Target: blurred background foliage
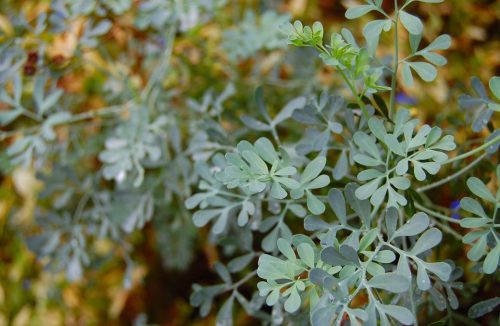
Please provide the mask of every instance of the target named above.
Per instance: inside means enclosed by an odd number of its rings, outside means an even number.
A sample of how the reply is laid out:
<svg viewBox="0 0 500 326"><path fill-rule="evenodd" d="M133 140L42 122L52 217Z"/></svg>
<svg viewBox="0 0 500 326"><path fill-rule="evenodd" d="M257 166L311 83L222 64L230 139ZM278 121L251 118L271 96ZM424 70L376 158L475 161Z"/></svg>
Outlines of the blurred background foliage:
<svg viewBox="0 0 500 326"><path fill-rule="evenodd" d="M206 320L200 319L188 301L192 282L207 284L216 278L211 268L219 255L209 240L205 229L195 230L188 216L176 218L184 213L181 202L156 211L153 220L142 229L127 236L129 251L106 237L89 243L99 259L94 259L82 278L70 283L63 272L53 272L28 249L26 238L40 231L34 217L38 206L44 206L43 185L32 170L16 168L9 163L4 152L11 138L2 138L1 165L5 173L0 180L0 325L189 325L214 324L214 313ZM270 31L275 23L296 19L309 23L318 20L332 32L346 26L360 35L363 20L349 21L344 18L345 6L349 1L325 0L228 0L225 4L207 8L195 26L190 26L190 16L180 22L180 30L175 34L169 69L161 81L162 95L182 119L189 109L203 106L203 101L220 95L231 83L235 93L224 104L225 110L221 120L226 129L239 131L238 116L255 110L252 90L261 85L265 86L267 104L275 110L297 95L340 85L341 81L327 68L322 67L315 54L304 49L288 48L283 40ZM124 102L146 87L151 74L158 68L146 52L159 50L169 37L163 30L147 24L160 23L161 17L144 17L140 0L88 1L98 3L107 9L102 13L78 17L70 23L71 29L58 33L44 33L40 35L18 29L20 17L33 25L41 12L51 13L50 1L26 0L2 0L0 6L0 44L5 44L15 35L22 35L20 47L29 55L38 49L40 37L48 45L42 58L23 64L24 76L32 76L47 68L61 77L56 86L79 99L72 112L85 113L115 103L105 92L110 89ZM433 83L415 82L413 87L400 89L399 100L425 121L441 121L460 126L463 120L453 118L458 115L457 96L469 90L471 74L477 75L484 82L499 72L500 62L500 2L492 0L449 0L437 6L420 3L412 8L425 21L429 40L445 32L453 37L452 47L446 54L448 62ZM97 47L86 50L79 47L77 41L89 20L104 20L111 22L110 28L100 39ZM463 188L451 186L436 194L436 202L448 207L464 193ZM81 136L99 134L102 120L98 117L74 125ZM495 284L485 284L486 292L459 298L465 307L496 293ZM92 172L100 168L95 156L83 160L79 157L69 158ZM235 322L239 325L252 325L254 321L242 310L236 312ZM124 256L124 250L133 257L133 267L110 256ZM471 137L465 127L455 136L458 144ZM59 138L70 137L73 129L62 127L56 132ZM101 146L103 141L89 138L87 147ZM467 264L463 246L448 251L462 251L463 263ZM123 288L123 275L127 273L130 287ZM472 282L475 275L466 271L465 278ZM23 120L18 125L29 127L30 123ZM84 187L82 179L72 181ZM389 54L392 48L380 48ZM7 108L0 103L0 111ZM392 1L384 1L389 7Z"/></svg>

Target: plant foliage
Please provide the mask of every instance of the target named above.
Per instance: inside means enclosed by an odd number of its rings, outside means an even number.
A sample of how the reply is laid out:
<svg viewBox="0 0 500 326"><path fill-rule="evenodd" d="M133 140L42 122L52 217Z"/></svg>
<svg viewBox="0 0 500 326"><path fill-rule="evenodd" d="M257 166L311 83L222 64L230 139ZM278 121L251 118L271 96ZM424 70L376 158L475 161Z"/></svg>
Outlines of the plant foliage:
<svg viewBox="0 0 500 326"><path fill-rule="evenodd" d="M203 87L184 84L188 91L170 87L189 69L206 75L203 51L191 56L187 48L175 49L178 39L193 37L199 25L210 25L227 1L145 1L117 0L87 1L52 0L33 20L19 14L9 33L0 34L0 116L3 172L14 179L19 171L32 171L41 185L34 214L37 225L24 238L48 271L62 272L70 282L79 281L91 267L120 256L125 267L123 286L130 289L134 267L134 237L147 237L151 225L164 267L186 269L195 258L194 246L198 234L208 233L207 246L220 248L212 267L221 281L214 285L193 284L190 302L205 318L217 304L216 325L231 325L236 304L262 324L361 325L410 325L425 321L471 320L491 313L500 303L498 296L473 304L465 317L453 311L460 308L461 293L474 287L461 283L465 268L495 283L499 261L500 168L498 164L500 77L491 77L488 92L477 76L471 79L474 95L461 95L458 100L477 136L473 141L455 137L457 129L440 120L425 124L423 114L400 106L395 99L401 87L420 86L415 77L431 83L447 60L442 53L453 43L449 34L438 35L423 46L425 25L410 9L415 3L437 4L442 0L396 0L393 12L386 12L383 0L352 1L345 15L347 19L364 19L360 40L347 27L330 33L319 21L309 25L273 10L246 11L237 25L223 32L219 44L230 67L218 67L220 80L232 76L228 84L212 86L213 76L204 75ZM280 60L293 67L295 58L286 53L287 44L299 48L300 65L315 68L312 52L346 87L318 87L312 82L295 88L288 85L285 96L267 85L254 88L232 65L255 61L254 73L267 52L282 56L266 66L274 66ZM459 207L466 217L457 219L429 194L431 190L458 180L470 172L466 182L471 197L461 198ZM79 65L89 60L98 74L85 85L97 100L85 99L63 85L63 80L81 72ZM126 54L101 44L106 37L125 38L126 51L137 52L140 59L131 64ZM128 15L134 19L129 22L141 36L128 38L113 22ZM74 46L64 55L52 55L60 49L51 36L74 38ZM443 245L450 240L466 249L470 263L460 260ZM381 56L380 44L390 37L393 55ZM96 244L105 240L114 248L103 254ZM23 39L32 40L33 48L27 52ZM261 84L286 81L274 76ZM106 62L112 67L106 71L100 63Z"/></svg>

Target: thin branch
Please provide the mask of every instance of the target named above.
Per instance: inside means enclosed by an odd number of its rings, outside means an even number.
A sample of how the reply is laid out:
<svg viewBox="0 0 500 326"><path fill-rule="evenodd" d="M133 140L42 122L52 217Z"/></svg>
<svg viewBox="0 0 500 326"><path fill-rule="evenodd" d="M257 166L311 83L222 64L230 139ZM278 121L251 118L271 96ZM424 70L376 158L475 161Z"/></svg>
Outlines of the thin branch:
<svg viewBox="0 0 500 326"><path fill-rule="evenodd" d="M252 278L257 275L257 271L255 270L248 274L243 278L236 283L234 284L233 288L237 288Z"/></svg>
<svg viewBox="0 0 500 326"><path fill-rule="evenodd" d="M467 166L453 174L447 177L435 182L419 188L417 188L416 192L424 192L431 189L435 188L447 183L452 180L462 175L479 163L489 154L487 153L483 153L482 155L477 158Z"/></svg>
<svg viewBox="0 0 500 326"><path fill-rule="evenodd" d="M98 110L87 111L83 113L72 115L70 119L56 123L52 124L52 126L58 126L62 125L75 123L90 119L92 118L104 116L110 114L114 114L119 113L130 107L131 100L123 104L106 107L102 108ZM35 133L43 127L43 123L38 125L26 128L18 129L10 131L0 133L0 142L8 138L21 134Z"/></svg>
<svg viewBox="0 0 500 326"><path fill-rule="evenodd" d="M489 147L490 146L494 145L499 142L500 142L500 135L499 135L494 138L480 146L472 150L457 156L453 158L449 159L442 164L447 164L460 160L464 159L477 153Z"/></svg>
<svg viewBox="0 0 500 326"><path fill-rule="evenodd" d="M337 70L340 74L345 82L348 86L356 100L357 104L359 105L362 112L364 116L367 120L369 119L369 115L364 103L359 96L359 95L356 89L347 76L345 72L341 69L337 69ZM319 51L324 53L328 55L330 55L329 51L321 44L315 47L315 48Z"/></svg>
<svg viewBox="0 0 500 326"><path fill-rule="evenodd" d="M395 110L395 100L397 76L399 61L399 51L398 34L398 30L399 12L398 7L397 0L394 0L395 10L394 24L395 32L394 60L394 65L392 74L391 85L390 101L389 110L389 119L391 119L392 115Z"/></svg>
<svg viewBox="0 0 500 326"><path fill-rule="evenodd" d="M459 221L442 214L429 209L424 206L423 206L417 202L414 203L414 204L416 208L432 216L451 223L459 224Z"/></svg>
<svg viewBox="0 0 500 326"><path fill-rule="evenodd" d="M177 31L176 24L169 29L167 37L167 43L164 51L161 57L161 63L159 67L153 73L144 89L141 93L141 97L144 101L149 95L154 86L161 81L167 71L167 70L170 65L170 60L173 52L175 37Z"/></svg>

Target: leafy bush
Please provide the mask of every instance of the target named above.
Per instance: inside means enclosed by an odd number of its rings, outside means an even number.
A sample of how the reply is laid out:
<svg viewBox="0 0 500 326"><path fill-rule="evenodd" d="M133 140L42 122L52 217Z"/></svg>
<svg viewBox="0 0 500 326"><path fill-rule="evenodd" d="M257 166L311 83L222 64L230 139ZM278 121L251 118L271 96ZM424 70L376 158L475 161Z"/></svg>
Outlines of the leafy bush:
<svg viewBox="0 0 500 326"><path fill-rule="evenodd" d="M321 23L288 22L291 16L269 10L259 17L249 10L238 26L223 32L221 46L231 64L254 59L267 51L284 51L286 40L299 51L282 54L281 60L289 65L301 54L301 64L316 68L312 52L345 83L346 88L322 89L310 84L288 92L281 110L274 110L273 88L259 87L248 97L249 82L237 71L226 68L234 79L223 87L212 87L211 76L201 75L201 86L170 88L173 79L183 79L182 70L194 69L174 49L174 43L223 11L226 1L57 1L46 4L34 20L25 19L15 3L6 4L12 26L3 31L0 49L0 123L5 129L0 136L7 148L2 154L2 169L14 179L22 168L35 171L42 186L34 213L38 226L30 229L25 241L49 271L64 272L69 281L81 280L87 268L98 268L98 261L122 258L126 266L122 286L131 288L134 267L134 237L149 224L156 230L155 240L166 268L187 269L193 259L197 229L209 226L209 242L220 247L220 260L212 266L222 281L215 285L194 284L190 302L206 317L215 301L219 307L216 318L218 325L232 325L235 302L263 324L362 325L416 324L425 321L469 321L492 312L500 303L498 297L475 303L468 311L468 318L452 311L461 308L458 296L496 281L500 250L497 216L500 209L498 150L500 138L495 117L500 107L500 76L489 80L490 95L477 76L470 83L477 96L463 95L458 99L474 132L481 134L472 140L454 139L461 127L436 121L430 125L423 123L416 112L397 104L399 78L407 87L416 84L416 77L431 83L448 60L441 53L452 45L450 35L439 35L423 47L424 22L409 11L416 2L437 3L441 0L395 1L395 11L387 13L382 0L370 0L348 8L345 17L355 20L370 13L382 18L369 21L362 27L363 43L346 27L327 36ZM466 183L472 197L461 198L460 207L468 217L450 217L454 210L440 206L428 192L469 175ZM478 278L489 280L474 285L460 282L465 264L458 253L444 245L449 241L465 249ZM92 98L85 98L62 82L79 74L91 74L85 86ZM117 42L128 27L144 34L125 36L125 50L140 53L133 66L123 48L102 41L111 35ZM381 42L392 36L393 55L381 56ZM93 244L103 239L112 242L114 249L101 253ZM268 79L255 73L261 83L291 82L275 76ZM73 47L61 51L57 41L71 37ZM134 18L126 25L115 24L127 12ZM310 72L298 69L296 79L307 80ZM239 115L238 104L250 109ZM80 66L91 63L91 72Z"/></svg>

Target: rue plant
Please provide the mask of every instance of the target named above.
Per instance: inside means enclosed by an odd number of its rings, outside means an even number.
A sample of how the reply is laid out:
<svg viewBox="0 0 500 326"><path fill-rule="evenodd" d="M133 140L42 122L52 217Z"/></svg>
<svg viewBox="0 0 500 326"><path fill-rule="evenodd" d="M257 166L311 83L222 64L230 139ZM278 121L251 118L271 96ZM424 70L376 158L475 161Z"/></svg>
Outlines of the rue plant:
<svg viewBox="0 0 500 326"><path fill-rule="evenodd" d="M196 27L216 19L226 1L52 0L28 21L15 2L8 1L9 24L0 14L0 126L2 172L22 185L24 173L35 173L41 189L34 214L37 226L25 234L26 241L48 271L63 273L69 281L81 280L86 271L118 257L124 261L123 287L133 287L134 236L144 232L157 247L165 268L186 270L195 259L195 239L208 232L208 242L220 248L213 269L222 281L214 285L194 284L190 300L204 318L217 304L216 325L232 325L235 304L263 325L416 325L425 321L467 323L494 311L500 303L498 296L471 305L466 317L459 313L461 294L470 294L498 281L500 188L498 112L500 107L500 77L492 77L486 88L476 76L471 79L472 91L458 98L467 128L478 135L472 139L456 140L457 127L438 121L426 124L417 117L419 112L398 106L399 80L408 86L434 81L452 42L450 35L440 35L426 42L424 23L410 11L416 3L438 4L443 0L395 0L393 12L385 12L382 0L358 1L347 10L345 18L376 17L361 28L362 41L346 28L330 32L317 21L310 26L299 21L289 23L290 16L269 10L260 16L249 10L237 25L222 32L219 57L231 64L206 72L205 53L185 46L190 42L210 49L196 37ZM431 192L462 179L468 194L453 208L439 206ZM311 54L346 86L321 91L312 80L316 64ZM297 84L280 78L273 59L297 67ZM92 99L83 98L64 82L86 74L92 76L84 84ZM260 84L286 85L286 101L275 111L276 87L259 87L251 94L256 79ZM59 41L67 37L75 42L64 56L52 55ZM382 56L378 43L392 37L392 55ZM244 61L252 66L252 78L246 78L235 66ZM464 267L481 282L464 284ZM460 259L460 250L449 250L448 244L464 250L470 262ZM125 50L103 41L109 36ZM150 225L156 236L151 240L145 226ZM106 253L96 244L111 243ZM258 73L267 69L272 77L264 78ZM272 51L270 63L261 54ZM300 49L285 51L287 44ZM126 33L130 27L140 32Z"/></svg>
<svg viewBox="0 0 500 326"><path fill-rule="evenodd" d="M417 324L421 310L428 309L429 301L438 310L448 310L448 315L442 320L451 323L458 317L451 311L459 306L457 294L464 287L458 280L462 274L461 265L440 248L445 232L471 246L466 257L477 263L476 272L489 275L497 273L500 249L497 217L500 203L500 190L492 193L482 180L472 177L467 180L468 189L482 201L466 197L460 203L461 208L473 216L457 220L446 215L447 209L441 208L426 195L428 191L454 181L473 169L479 161L496 153L500 140L497 130L490 128L491 133L478 147L470 148L457 144L449 129L424 124L405 109L397 106L395 99L399 80L411 86L416 75L428 83L437 77L437 68L448 62L441 52L451 46L451 36L441 34L426 46L420 46L425 27L420 19L407 11L415 1L396 2L393 13L385 12L379 0L348 8L346 18L354 19L373 12L382 18L368 22L363 29L364 45L360 45L351 32L345 28L326 37L322 23L316 22L310 27L297 20L283 27L291 46L314 48L324 64L330 67L344 81L352 96L344 98L334 92L292 101L272 119L266 110L261 88L255 94L260 117L243 116L241 120L250 129L264 133L254 144L244 140L224 155L218 154L208 163L198 164L201 191L185 201L188 208L199 207L192 217L196 226L203 226L214 220L210 231L221 242L236 235L245 241L233 244L241 254L226 265L216 265L223 283L215 287L195 286L191 302L205 314L216 296L230 293L216 317L220 325L232 325L231 313L234 302L238 301L249 314L272 324L288 324L300 320L313 325L366 325ZM473 79L473 86L480 98L464 95L460 100L463 107L480 110L473 122L473 131L481 131L498 109L499 77L490 80L491 99L478 79ZM394 46L392 61L378 56L377 48L381 34L392 32ZM474 304L469 311L469 318L476 318L493 310L500 303L498 297ZM243 297L239 289L255 273L258 278L257 291L250 300ZM293 125L292 120L306 128L302 139L280 138ZM450 164L457 171L448 176L435 177ZM304 219L302 230L289 228L295 218ZM409 36L409 44L402 44L400 35L405 30ZM233 282L230 273L245 275L241 281ZM464 160L474 155L481 155L472 162ZM267 315L265 306L272 306L272 312ZM256 273L253 267L252 259L257 259ZM436 4L442 1L422 1Z"/></svg>

